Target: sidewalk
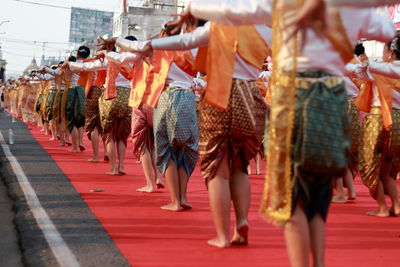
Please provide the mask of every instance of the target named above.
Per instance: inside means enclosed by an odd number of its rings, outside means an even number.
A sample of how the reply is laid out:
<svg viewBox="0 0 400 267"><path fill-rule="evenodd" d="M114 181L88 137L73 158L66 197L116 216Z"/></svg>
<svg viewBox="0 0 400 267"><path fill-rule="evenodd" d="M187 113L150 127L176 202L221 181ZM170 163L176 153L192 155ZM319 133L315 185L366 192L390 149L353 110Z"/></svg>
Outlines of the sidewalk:
<svg viewBox="0 0 400 267"><path fill-rule="evenodd" d="M18 243L18 239L17 234L13 220L14 218L14 213L12 209L12 200L9 199L8 194L1 176L0 177L0 266L14 267L18 267L23 266L21 259L21 255L20 250Z"/></svg>

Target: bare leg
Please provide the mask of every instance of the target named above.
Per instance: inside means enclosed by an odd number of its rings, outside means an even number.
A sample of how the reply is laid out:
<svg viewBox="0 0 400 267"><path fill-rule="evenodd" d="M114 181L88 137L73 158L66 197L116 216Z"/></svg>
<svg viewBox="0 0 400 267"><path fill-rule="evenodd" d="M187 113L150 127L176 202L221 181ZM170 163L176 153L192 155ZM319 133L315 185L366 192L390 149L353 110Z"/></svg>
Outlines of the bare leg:
<svg viewBox="0 0 400 267"><path fill-rule="evenodd" d="M124 164L126 148L125 143L121 140L119 140L117 145L118 155L118 173L121 174L126 174L125 170L124 169Z"/></svg>
<svg viewBox="0 0 400 267"><path fill-rule="evenodd" d="M104 154L104 159L105 161L109 161L109 159L108 152L106 148L107 146L105 140L103 140Z"/></svg>
<svg viewBox="0 0 400 267"><path fill-rule="evenodd" d="M83 139L84 131L83 127L79 127L78 130L79 146L80 151L84 151L85 149L85 147L83 145Z"/></svg>
<svg viewBox="0 0 400 267"><path fill-rule="evenodd" d="M257 175L261 174L261 155L258 153L257 152L256 159L256 171Z"/></svg>
<svg viewBox="0 0 400 267"><path fill-rule="evenodd" d="M189 179L189 177L187 173L185 168L182 165L179 170L179 183L180 199L181 207L184 209L190 209L192 208L192 204L187 201L187 187Z"/></svg>
<svg viewBox="0 0 400 267"><path fill-rule="evenodd" d="M97 128L96 128L91 132L90 136L93 152L93 157L88 161L95 162L99 162L99 136Z"/></svg>
<svg viewBox="0 0 400 267"><path fill-rule="evenodd" d="M155 149L153 146L151 153L152 164L153 172L154 172L156 181L155 181L157 188L164 188L164 186L162 182L161 175L156 166L156 156Z"/></svg>
<svg viewBox="0 0 400 267"><path fill-rule="evenodd" d="M311 245L311 249L313 260L313 266L316 267L321 267L325 266L324 262L325 248L325 223L321 215L320 214L316 214L313 219L309 222L309 228Z"/></svg>
<svg viewBox="0 0 400 267"><path fill-rule="evenodd" d="M237 245L248 245L248 231L249 227L248 218L248 214L250 206L250 198L251 192L249 179L247 175L240 169L236 169L233 173L232 179L230 184L231 196L233 202L236 218L236 225L234 235L232 239L231 243Z"/></svg>
<svg viewBox="0 0 400 267"><path fill-rule="evenodd" d="M70 151L69 149L68 152L79 152L79 136L78 129L75 127L74 126L71 134L72 139L72 143L73 147Z"/></svg>
<svg viewBox="0 0 400 267"><path fill-rule="evenodd" d="M66 130L65 137L65 141L67 145L72 145L71 141L70 140L70 134L68 130Z"/></svg>
<svg viewBox="0 0 400 267"><path fill-rule="evenodd" d="M106 174L113 175L118 175L118 170L116 166L116 151L115 144L113 138L110 138L110 140L108 144L106 145L108 154L109 156L110 161L109 162L111 167L111 171L106 173Z"/></svg>
<svg viewBox="0 0 400 267"><path fill-rule="evenodd" d="M379 180L377 190L376 196L376 200L378 205L378 209L373 211L368 212L365 214L372 216L384 217L388 217L389 215L389 211L386 205L385 197L384 194L384 190L383 185L381 180Z"/></svg>
<svg viewBox="0 0 400 267"><path fill-rule="evenodd" d="M385 188L390 197L392 204L392 208L391 206L390 213L393 215L399 215L400 213L400 205L398 196L397 185L395 179L391 178L393 177L388 177L387 182L386 180Z"/></svg>
<svg viewBox="0 0 400 267"><path fill-rule="evenodd" d="M355 200L356 198L356 193L353 182L353 175L350 169L351 168L347 168L346 170L346 174L345 175L344 180L347 186L347 199L350 200Z"/></svg>
<svg viewBox="0 0 400 267"><path fill-rule="evenodd" d="M49 121L50 125L52 137L51 136L50 140L53 141L57 139L57 129L56 125L57 126L55 122L52 120Z"/></svg>
<svg viewBox="0 0 400 267"><path fill-rule="evenodd" d="M165 172L165 176L167 183L169 193L171 200L169 204L162 206L161 205L161 209L174 211L178 211L181 210L180 196L179 187L179 175L176 164L175 163L171 157L168 162L167 167Z"/></svg>
<svg viewBox="0 0 400 267"><path fill-rule="evenodd" d="M44 129L45 135L49 135L49 126L48 122L44 122L43 126L44 124Z"/></svg>
<svg viewBox="0 0 400 267"><path fill-rule="evenodd" d="M289 257L290 262L292 267L309 267L310 236L308 224L307 219L301 207L298 204L294 213L288 222L284 226L284 232L287 250Z"/></svg>
<svg viewBox="0 0 400 267"><path fill-rule="evenodd" d="M142 166L146 180L146 186L142 187L137 189L137 191L143 192L147 192L149 193L154 192L153 180L152 165L152 161L150 153L147 149L148 148L144 147L143 152L140 158Z"/></svg>
<svg viewBox="0 0 400 267"><path fill-rule="evenodd" d="M215 177L208 182L208 189L210 206L212 214L215 227L216 227L217 237L208 241L208 244L214 246L222 248L230 245L229 239L230 221L230 206L231 196L230 191L229 178L230 174L226 154L219 168Z"/></svg>
<svg viewBox="0 0 400 267"><path fill-rule="evenodd" d="M336 182L335 191L336 189L336 195L333 197L332 198L331 202L336 203L346 203L347 201L347 199L344 193L343 178L341 177L339 178L337 178L335 182Z"/></svg>

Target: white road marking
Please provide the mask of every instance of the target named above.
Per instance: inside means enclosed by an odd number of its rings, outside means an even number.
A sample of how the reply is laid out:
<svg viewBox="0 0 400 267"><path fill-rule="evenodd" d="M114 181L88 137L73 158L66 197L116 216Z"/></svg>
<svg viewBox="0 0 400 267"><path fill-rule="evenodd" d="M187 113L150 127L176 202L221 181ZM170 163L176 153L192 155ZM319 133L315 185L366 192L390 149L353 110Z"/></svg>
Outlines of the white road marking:
<svg viewBox="0 0 400 267"><path fill-rule="evenodd" d="M20 186L25 196L27 203L43 234L60 266L63 267L79 267L80 265L75 257L61 236L59 232L42 206L36 194L18 161L11 152L9 147L5 141L3 134L0 132L0 143L5 155L7 158L16 176Z"/></svg>

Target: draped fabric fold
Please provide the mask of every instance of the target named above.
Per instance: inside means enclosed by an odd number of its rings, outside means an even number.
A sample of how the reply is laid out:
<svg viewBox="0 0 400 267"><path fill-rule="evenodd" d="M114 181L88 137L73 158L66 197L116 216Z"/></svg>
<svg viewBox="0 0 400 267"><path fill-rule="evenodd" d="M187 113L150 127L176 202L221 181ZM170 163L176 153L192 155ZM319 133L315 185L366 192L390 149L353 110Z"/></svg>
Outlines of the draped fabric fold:
<svg viewBox="0 0 400 267"><path fill-rule="evenodd" d="M242 26L238 27L221 25L217 23L212 23L209 36L208 47L200 49L194 65L195 69L203 73L207 73L208 79L207 89L203 100L208 104L220 109L226 109L228 105L231 90L232 80L237 53L248 63L260 69L261 69L265 59L270 55L270 51L267 45L254 26Z"/></svg>

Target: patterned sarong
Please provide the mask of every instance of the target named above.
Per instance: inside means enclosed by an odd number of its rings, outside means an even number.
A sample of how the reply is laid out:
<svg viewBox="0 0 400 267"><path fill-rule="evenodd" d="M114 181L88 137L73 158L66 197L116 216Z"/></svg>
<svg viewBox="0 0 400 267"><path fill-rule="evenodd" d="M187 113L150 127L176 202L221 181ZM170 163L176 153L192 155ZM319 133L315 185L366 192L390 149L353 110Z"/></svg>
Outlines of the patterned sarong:
<svg viewBox="0 0 400 267"><path fill-rule="evenodd" d="M56 90L50 90L46 100L46 107L45 105L46 110L45 114L46 114L45 120L48 121L52 120L53 118L53 107L56 95Z"/></svg>
<svg viewBox="0 0 400 267"><path fill-rule="evenodd" d="M55 96L55 99L53 105L52 111L53 121L60 125L61 122L61 111L62 101L64 93L64 91L60 90L58 90Z"/></svg>
<svg viewBox="0 0 400 267"><path fill-rule="evenodd" d="M143 103L138 107L140 108L132 110L132 135L133 149L133 153L136 159L140 159L141 155L142 155L145 148L150 152L154 150L154 144L153 121L153 108Z"/></svg>
<svg viewBox="0 0 400 267"><path fill-rule="evenodd" d="M195 98L191 90L186 90L178 88L168 88L161 93L157 107L153 112L153 121L155 144L157 159L156 165L160 172L164 174L169 160L172 157L178 169L183 166L189 177L193 173L198 157L198 129Z"/></svg>
<svg viewBox="0 0 400 267"><path fill-rule="evenodd" d="M68 130L71 134L73 127L79 128L84 126L85 122L85 103L84 105L85 99L84 88L80 86L75 86L77 87L69 88L66 101L65 112L68 126Z"/></svg>
<svg viewBox="0 0 400 267"><path fill-rule="evenodd" d="M229 170L232 170L239 168L246 173L249 162L260 151L265 126L266 104L255 82L249 82L235 79L232 84L232 88L228 106L226 110L220 110L201 101L199 108L199 125L200 131L199 150L201 162L201 168L203 177L208 181L214 178L224 156L228 157Z"/></svg>
<svg viewBox="0 0 400 267"><path fill-rule="evenodd" d="M38 96L35 103L35 112L37 112L40 116L41 114L41 106L43 101L44 95L41 91Z"/></svg>
<svg viewBox="0 0 400 267"><path fill-rule="evenodd" d="M292 208L293 212L299 199L304 202L304 209L307 217L310 221L318 212L326 219L332 194L332 179L342 174L347 166L351 139L350 128L351 127L348 112L347 94L342 79L335 77L329 77L325 74L321 72L308 72L297 75L306 78L322 78L321 82L317 82L310 84L308 88L299 88L296 92L296 102L295 117L293 158L294 186Z"/></svg>
<svg viewBox="0 0 400 267"><path fill-rule="evenodd" d="M128 105L129 97L129 93L130 89L123 87L117 87L117 97L109 100L104 100L104 90L99 100L100 119L102 130L102 137L108 145L112 137L115 142L119 142L121 139L127 146L127 140L130 134L131 130L131 124L132 108Z"/></svg>
<svg viewBox="0 0 400 267"><path fill-rule="evenodd" d="M400 150L400 110L392 110L392 116L393 124L390 131L385 131L383 127L382 117L380 112L380 108L372 108L370 114L366 117L362 136L359 162L359 166L361 178L364 184L369 188L371 194L375 199L377 187L379 180L391 179L389 176L395 179L399 170Z"/></svg>
<svg viewBox="0 0 400 267"><path fill-rule="evenodd" d="M102 94L103 90L104 89L100 87L92 86L86 98L85 103L85 131L90 141L91 137L91 134L95 128L96 129L97 129L99 134L101 135L102 133L102 129L100 120L99 105L99 100Z"/></svg>
<svg viewBox="0 0 400 267"><path fill-rule="evenodd" d="M353 98L349 97L348 100L348 111L351 122L351 142L350 159L349 166L351 170L355 173L358 169L359 153L360 145L361 137L362 139L361 132L360 113L356 106L355 106Z"/></svg>

